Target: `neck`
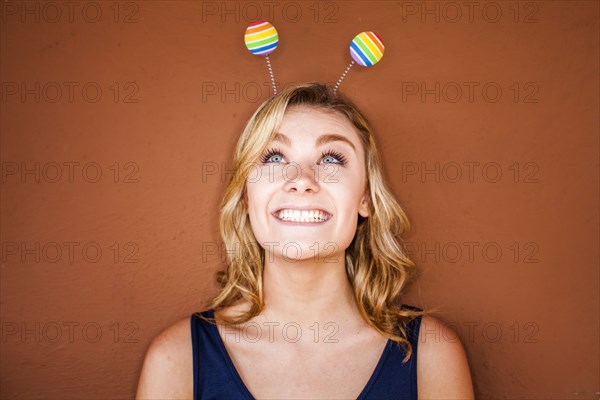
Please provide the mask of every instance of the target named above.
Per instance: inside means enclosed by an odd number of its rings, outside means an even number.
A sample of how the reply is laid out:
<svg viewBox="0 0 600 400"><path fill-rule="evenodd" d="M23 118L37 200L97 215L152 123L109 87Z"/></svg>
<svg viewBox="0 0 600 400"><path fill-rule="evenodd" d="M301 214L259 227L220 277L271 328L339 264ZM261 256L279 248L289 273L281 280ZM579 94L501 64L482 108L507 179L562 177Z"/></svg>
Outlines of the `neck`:
<svg viewBox="0 0 600 400"><path fill-rule="evenodd" d="M263 283L265 303L264 314L276 320L286 320L309 324L316 321L329 320L347 320L356 319L359 315L354 298L354 294L346 273L344 253L326 259L335 259L337 262L325 262L321 260L308 259L304 260L286 260L280 257L265 261L263 277Z"/></svg>

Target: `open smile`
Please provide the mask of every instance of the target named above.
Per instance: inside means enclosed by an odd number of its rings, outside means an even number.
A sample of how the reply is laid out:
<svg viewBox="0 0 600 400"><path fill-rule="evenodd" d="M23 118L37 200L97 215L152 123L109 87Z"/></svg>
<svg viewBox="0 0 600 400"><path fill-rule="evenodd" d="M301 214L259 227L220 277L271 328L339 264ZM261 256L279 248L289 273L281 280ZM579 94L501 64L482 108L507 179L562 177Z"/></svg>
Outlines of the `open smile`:
<svg viewBox="0 0 600 400"><path fill-rule="evenodd" d="M281 222L290 225L311 225L321 224L331 219L332 215L325 211L320 209L299 210L297 209L281 209L272 213L273 216Z"/></svg>

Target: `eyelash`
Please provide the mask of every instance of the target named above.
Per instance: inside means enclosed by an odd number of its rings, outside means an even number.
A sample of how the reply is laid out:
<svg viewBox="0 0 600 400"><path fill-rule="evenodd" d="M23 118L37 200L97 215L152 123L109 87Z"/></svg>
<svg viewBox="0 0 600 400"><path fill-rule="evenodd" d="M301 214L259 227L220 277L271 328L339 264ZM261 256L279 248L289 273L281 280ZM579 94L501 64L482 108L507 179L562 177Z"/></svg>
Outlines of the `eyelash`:
<svg viewBox="0 0 600 400"><path fill-rule="evenodd" d="M339 162L337 163L327 163L330 164L339 164L343 166L347 163L347 161L343 154L333 150L327 150L322 153L321 158L329 156L332 157L337 158ZM265 153L261 158L261 163L268 163L270 158L275 155L283 156L283 153L277 148L272 148L265 152Z"/></svg>

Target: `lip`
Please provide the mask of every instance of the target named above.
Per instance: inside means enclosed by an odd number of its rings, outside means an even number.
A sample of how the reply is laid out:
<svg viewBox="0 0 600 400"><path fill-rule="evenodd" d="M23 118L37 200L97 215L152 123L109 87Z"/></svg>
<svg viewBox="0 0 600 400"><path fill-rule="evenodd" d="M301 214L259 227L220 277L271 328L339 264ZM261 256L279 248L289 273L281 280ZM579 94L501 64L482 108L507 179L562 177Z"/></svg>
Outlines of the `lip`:
<svg viewBox="0 0 600 400"><path fill-rule="evenodd" d="M323 224L331 220L333 216L330 212L319 206L300 206L289 205L285 206L280 206L270 214L278 221L282 223L287 225L300 226L314 226ZM317 222L307 222L289 221L285 221L278 218L278 213L284 209L296 210L301 211L318 210L322 212L327 215L327 219L325 221Z"/></svg>

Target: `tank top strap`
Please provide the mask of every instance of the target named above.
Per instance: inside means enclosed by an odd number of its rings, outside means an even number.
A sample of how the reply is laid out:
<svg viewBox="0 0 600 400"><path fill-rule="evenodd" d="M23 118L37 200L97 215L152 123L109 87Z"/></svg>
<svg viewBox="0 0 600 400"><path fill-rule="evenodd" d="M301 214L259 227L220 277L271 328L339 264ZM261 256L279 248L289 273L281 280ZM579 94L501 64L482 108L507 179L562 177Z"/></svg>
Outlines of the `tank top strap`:
<svg viewBox="0 0 600 400"><path fill-rule="evenodd" d="M417 385L417 357L420 327L422 317L418 316L408 322L406 328L407 338L412 347L412 354L410 358L406 363L402 363L407 353L397 342L389 340L386 350L388 352L377 378L367 393L365 393L364 400L387 399L418 400ZM402 305L402 308L417 311L424 311L420 308L409 305Z"/></svg>
<svg viewBox="0 0 600 400"><path fill-rule="evenodd" d="M214 310L211 309L192 314L191 319L191 333L192 339L193 361L194 400L207 399L236 399L253 400L252 397L238 380L231 370L234 366L228 364L229 357L225 354L226 350L222 343L217 326L210 322L202 319L198 315L214 319Z"/></svg>

